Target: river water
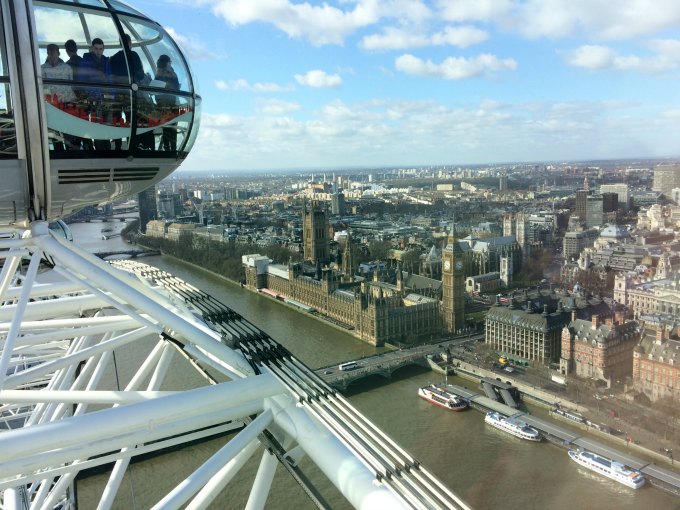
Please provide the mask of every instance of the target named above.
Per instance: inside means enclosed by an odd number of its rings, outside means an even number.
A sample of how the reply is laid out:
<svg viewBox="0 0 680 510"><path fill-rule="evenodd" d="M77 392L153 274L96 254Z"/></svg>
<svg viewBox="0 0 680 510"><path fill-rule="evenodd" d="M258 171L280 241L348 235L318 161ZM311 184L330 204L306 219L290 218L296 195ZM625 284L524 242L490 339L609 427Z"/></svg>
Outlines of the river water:
<svg viewBox="0 0 680 510"><path fill-rule="evenodd" d="M570 460L565 450L544 442L536 444L523 441L485 425L482 413L474 410L458 413L448 412L417 398L417 388L429 382L440 382L441 376L419 368L405 368L389 382L379 378L368 380L351 389L347 396L353 404L431 470L449 487L476 509L596 509L600 510L649 509L680 509L680 499L650 486L633 490L583 469ZM217 278L209 273L166 257L147 257L139 260L168 271L215 297L267 333L310 367L315 368L379 352L375 348L353 338L350 334L232 283ZM115 509L150 508L168 490L184 478L179 471L199 464L223 444L223 440L212 440L165 456L134 464L130 469ZM294 481L279 466L266 508L285 510L315 508ZM227 487L210 508L218 509L243 509L259 460L259 453ZM75 243L91 251L108 251L129 248L120 238L101 241L101 223L71 225ZM334 508L350 508L345 501L313 466L303 461L301 465ZM100 478L95 477L79 484L78 493L82 508L92 508ZM451 377L449 383L470 387L471 381ZM545 411L530 407L532 413L543 415Z"/></svg>

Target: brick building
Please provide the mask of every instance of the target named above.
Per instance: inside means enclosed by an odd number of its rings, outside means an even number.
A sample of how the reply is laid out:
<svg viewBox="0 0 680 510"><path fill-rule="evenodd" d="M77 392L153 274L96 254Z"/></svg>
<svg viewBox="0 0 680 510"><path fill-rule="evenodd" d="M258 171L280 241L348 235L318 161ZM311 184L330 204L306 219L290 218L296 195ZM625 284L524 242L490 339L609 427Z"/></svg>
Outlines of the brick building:
<svg viewBox="0 0 680 510"><path fill-rule="evenodd" d="M644 319L644 327L641 340L634 351L633 366L633 387L654 401L667 397L680 401L680 343L677 317L647 316Z"/></svg>
<svg viewBox="0 0 680 510"><path fill-rule="evenodd" d="M634 321L624 322L620 315L613 321L609 318L604 324L598 315L593 315L589 321L577 318L574 312L571 322L563 328L561 338L561 347L560 370L562 374L568 375L572 374L581 377L605 381L610 388L614 381L624 380L632 374L633 360L633 351L638 343L640 336L639 324Z"/></svg>

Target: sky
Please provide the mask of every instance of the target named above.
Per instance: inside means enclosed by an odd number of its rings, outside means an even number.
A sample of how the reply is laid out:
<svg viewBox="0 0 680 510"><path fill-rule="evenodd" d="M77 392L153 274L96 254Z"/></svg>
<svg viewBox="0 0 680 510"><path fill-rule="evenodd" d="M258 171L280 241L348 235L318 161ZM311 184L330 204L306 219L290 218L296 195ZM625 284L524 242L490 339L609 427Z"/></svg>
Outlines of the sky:
<svg viewBox="0 0 680 510"><path fill-rule="evenodd" d="M186 52L203 97L199 138L181 169L215 171L400 167L633 158L679 157L680 153L680 0L330 0L323 2L288 0L126 0L163 26Z"/></svg>

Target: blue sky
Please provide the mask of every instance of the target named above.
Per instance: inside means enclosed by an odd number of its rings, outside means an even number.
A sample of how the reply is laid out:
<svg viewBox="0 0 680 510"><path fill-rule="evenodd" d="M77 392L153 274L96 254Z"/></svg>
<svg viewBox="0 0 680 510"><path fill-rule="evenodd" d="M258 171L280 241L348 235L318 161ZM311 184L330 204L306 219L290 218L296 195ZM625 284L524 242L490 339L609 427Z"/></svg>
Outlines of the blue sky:
<svg viewBox="0 0 680 510"><path fill-rule="evenodd" d="M295 168L330 168L443 165L525 161L680 156L680 1L676 0L390 0L330 0L324 3L284 0L129 0L131 4L168 28L189 57L204 100L200 137L182 169L224 171Z"/></svg>

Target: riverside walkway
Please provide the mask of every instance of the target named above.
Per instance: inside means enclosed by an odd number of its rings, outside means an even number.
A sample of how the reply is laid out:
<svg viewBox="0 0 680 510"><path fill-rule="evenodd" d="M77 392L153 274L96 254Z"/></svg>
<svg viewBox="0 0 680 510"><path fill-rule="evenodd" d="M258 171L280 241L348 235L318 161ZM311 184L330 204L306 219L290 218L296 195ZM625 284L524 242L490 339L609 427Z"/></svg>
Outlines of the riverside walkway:
<svg viewBox="0 0 680 510"><path fill-rule="evenodd" d="M669 492L680 495L680 474L633 455L628 451L623 451L598 440L583 432L561 426L549 420L542 419L523 412L519 412L514 408L460 386L448 385L447 390L469 401L472 408L484 412L495 411L507 416L517 418L540 431L548 441L563 448L570 449L576 448L591 451L597 454L619 462L638 470L649 480L651 484Z"/></svg>

